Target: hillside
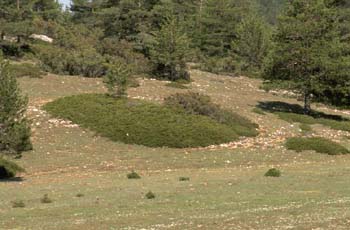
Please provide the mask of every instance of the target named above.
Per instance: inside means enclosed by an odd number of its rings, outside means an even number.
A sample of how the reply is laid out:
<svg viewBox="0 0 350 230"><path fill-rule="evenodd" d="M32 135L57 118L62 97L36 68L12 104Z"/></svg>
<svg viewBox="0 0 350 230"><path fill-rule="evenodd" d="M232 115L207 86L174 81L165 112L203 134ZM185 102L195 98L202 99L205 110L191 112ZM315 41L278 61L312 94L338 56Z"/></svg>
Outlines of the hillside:
<svg viewBox="0 0 350 230"><path fill-rule="evenodd" d="M280 101L292 104L297 103L296 99L265 92L259 89L261 81L243 77L230 77L192 70L191 90L210 95L215 102L250 119L258 124L260 133L258 137L246 138L230 143L202 148L179 149L163 148L151 148L112 142L74 124L69 121L57 119L47 114L41 107L47 103L61 97L84 93L102 93L106 91L100 79L48 74L41 79L20 78L21 87L29 96L30 102L28 111L32 124L34 150L23 154L22 158L15 161L27 170L21 176L22 180L1 182L0 197L0 229L262 229L348 229L350 190L348 185L350 157L346 156L331 156L309 151L297 153L283 147L287 137L303 135L298 123L289 123L268 112L260 113L252 112L260 102ZM141 87L129 89L129 97L159 103L167 96L187 90L167 87L165 82L152 79L140 79ZM350 149L350 132L335 130L316 123L308 135L325 137L338 142ZM273 166L282 170L282 178L265 178L264 173ZM320 104L313 108L330 114L340 113ZM24 200L26 208L11 208L12 200ZM140 180L128 180L126 175L133 170L140 174ZM39 201L46 193L54 202L45 204ZM148 200L143 197L149 191L156 193L156 199ZM179 177L189 177L189 181L179 181ZM349 112L343 111L341 115L349 118Z"/></svg>

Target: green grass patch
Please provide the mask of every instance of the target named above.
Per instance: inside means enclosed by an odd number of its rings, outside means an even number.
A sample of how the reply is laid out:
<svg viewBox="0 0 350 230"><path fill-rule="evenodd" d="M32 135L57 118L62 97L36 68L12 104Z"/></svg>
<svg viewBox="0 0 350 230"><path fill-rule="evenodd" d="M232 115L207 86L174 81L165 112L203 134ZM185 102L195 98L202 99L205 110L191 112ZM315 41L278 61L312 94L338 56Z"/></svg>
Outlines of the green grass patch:
<svg viewBox="0 0 350 230"><path fill-rule="evenodd" d="M24 172L25 170L21 167L16 164L16 163L0 158L0 179L6 179L15 177L18 172Z"/></svg>
<svg viewBox="0 0 350 230"><path fill-rule="evenodd" d="M252 111L253 112L260 115L266 115L266 114L262 109L258 108L253 108Z"/></svg>
<svg viewBox="0 0 350 230"><path fill-rule="evenodd" d="M38 66L28 63L23 63L19 64L12 64L9 66L9 70L16 76L14 77L24 77L37 78L41 78L44 73Z"/></svg>
<svg viewBox="0 0 350 230"><path fill-rule="evenodd" d="M296 150L294 151L301 152L307 150L313 150L319 153L322 153L330 155L335 155L348 154L350 153L348 149L339 144L327 139L318 137L309 138L293 137L295 138L290 138L286 141L286 145L287 149L292 150Z"/></svg>
<svg viewBox="0 0 350 230"><path fill-rule="evenodd" d="M325 114L325 113L313 110L310 114L307 115L305 114L302 106L295 104L290 104L282 102L261 102L258 106L258 108L271 112L277 115L281 119L291 123L298 123L311 125L316 124L320 124L331 128L332 129L337 130L350 131L350 120L339 115Z"/></svg>
<svg viewBox="0 0 350 230"><path fill-rule="evenodd" d="M200 115L188 114L185 111L151 103L139 100L119 100L100 94L84 94L82 95L72 96L59 99L44 106L45 109L55 116L70 120L81 126L92 130L103 136L110 138L111 140L118 141L129 144L135 144L153 147L161 147L165 146L169 147L178 148L206 146L228 142L236 140L239 136L232 127L218 122L208 117Z"/></svg>
<svg viewBox="0 0 350 230"><path fill-rule="evenodd" d="M301 125L300 123L299 129L300 127L301 131L307 133L307 132L311 132L312 131L312 127L310 125L303 123Z"/></svg>

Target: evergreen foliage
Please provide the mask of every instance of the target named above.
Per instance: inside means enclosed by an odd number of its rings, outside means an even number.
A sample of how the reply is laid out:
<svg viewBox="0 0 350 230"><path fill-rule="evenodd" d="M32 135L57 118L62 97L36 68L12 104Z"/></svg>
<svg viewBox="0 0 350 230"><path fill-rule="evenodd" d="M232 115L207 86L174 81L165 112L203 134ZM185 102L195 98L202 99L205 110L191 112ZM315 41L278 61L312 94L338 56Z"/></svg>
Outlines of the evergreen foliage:
<svg viewBox="0 0 350 230"><path fill-rule="evenodd" d="M3 151L14 153L20 153L23 151L32 150L32 145L30 139L30 130L29 123L25 115L25 113L27 106L27 98L21 95L21 92L18 85L15 77L10 71L8 62L4 61L0 55L0 152Z"/></svg>
<svg viewBox="0 0 350 230"><path fill-rule="evenodd" d="M7 179L15 177L17 173L26 171L23 168L19 166L15 163L11 161L6 160L2 158L0 158L0 179Z"/></svg>
<svg viewBox="0 0 350 230"><path fill-rule="evenodd" d="M104 78L104 82L108 90L108 94L113 97L118 98L122 98L127 97L127 91L128 83L130 79L131 72L129 66L128 66L124 63L120 62L116 62L116 63L109 65L107 73Z"/></svg>
<svg viewBox="0 0 350 230"><path fill-rule="evenodd" d="M160 78L164 78L173 81L181 80L182 79L187 80L191 79L186 68L186 59L188 54L189 46L189 42L188 38L184 32L183 33L183 28L177 19L173 18L167 18L161 26L160 30L154 33L154 40L150 48L150 53L151 59L155 66L155 70L154 71Z"/></svg>
<svg viewBox="0 0 350 230"><path fill-rule="evenodd" d="M269 60L266 65L264 74L263 76L268 83L273 83L277 86L282 86L295 91L304 95L304 113L310 113L311 109L311 96L315 95L316 99L326 101L332 102L331 98L341 92L346 95L350 92L347 86L349 75L348 71L350 62L346 61L342 55L342 46L339 40L338 21L336 17L335 9L327 7L323 0L296 0L290 2L284 15L280 19L276 33L273 38L275 45Z"/></svg>

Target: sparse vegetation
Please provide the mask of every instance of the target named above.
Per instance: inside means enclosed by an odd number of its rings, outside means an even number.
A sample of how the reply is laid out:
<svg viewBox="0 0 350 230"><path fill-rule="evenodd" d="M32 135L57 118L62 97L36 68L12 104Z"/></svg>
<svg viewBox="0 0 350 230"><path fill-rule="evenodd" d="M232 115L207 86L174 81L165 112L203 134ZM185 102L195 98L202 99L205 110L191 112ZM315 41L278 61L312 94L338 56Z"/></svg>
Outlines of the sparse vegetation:
<svg viewBox="0 0 350 230"><path fill-rule="evenodd" d="M294 151L301 152L307 150L311 150L315 151L319 153L324 153L330 155L335 155L348 154L350 153L348 149L337 143L327 139L319 137L305 138L300 137L296 137L294 138L290 138L286 141L286 145L287 149L292 150L296 150Z"/></svg>
<svg viewBox="0 0 350 230"><path fill-rule="evenodd" d="M305 133L310 132L312 131L312 127L310 125L303 123L301 124L299 125L301 126L299 126L302 132L307 132Z"/></svg>
<svg viewBox="0 0 350 230"><path fill-rule="evenodd" d="M280 170L275 168L272 168L268 170L264 175L266 177L279 177L281 176L281 172Z"/></svg>
<svg viewBox="0 0 350 230"><path fill-rule="evenodd" d="M130 144L137 144L152 147L160 147L164 146L178 148L205 146L229 142L238 138L236 130L240 133L249 134L253 133L252 129L255 125L237 115L237 122L234 117L227 117L232 120L232 125L221 124L210 118L202 115L189 114L184 111L175 109L138 100L116 100L104 95L89 94L91 95L81 95L63 98L57 100L46 105L44 108L55 116L71 120L85 128L89 128L98 133L115 141L119 141ZM244 127L247 123L248 128Z"/></svg>
<svg viewBox="0 0 350 230"><path fill-rule="evenodd" d="M50 198L49 198L48 194L44 194L44 196L40 199L41 203L48 204L48 203L52 203L54 201Z"/></svg>
<svg viewBox="0 0 350 230"><path fill-rule="evenodd" d="M25 206L25 205L24 201L20 200L16 200L11 202L12 204L12 208L24 208Z"/></svg>
<svg viewBox="0 0 350 230"><path fill-rule="evenodd" d="M3 159L0 156L0 179L7 179L15 177L17 173L24 172L25 170L21 167L19 166L15 163L11 161Z"/></svg>
<svg viewBox="0 0 350 230"><path fill-rule="evenodd" d="M182 89L189 89L189 87L183 84L176 82L169 82L171 83L167 83L165 86L173 88Z"/></svg>

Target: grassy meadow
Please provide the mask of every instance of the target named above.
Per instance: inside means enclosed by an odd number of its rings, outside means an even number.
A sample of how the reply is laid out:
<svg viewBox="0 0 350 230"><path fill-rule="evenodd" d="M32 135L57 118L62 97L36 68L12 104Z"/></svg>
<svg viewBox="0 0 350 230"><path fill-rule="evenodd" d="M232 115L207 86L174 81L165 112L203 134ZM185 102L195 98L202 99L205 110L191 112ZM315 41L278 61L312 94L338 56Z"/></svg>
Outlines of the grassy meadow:
<svg viewBox="0 0 350 230"><path fill-rule="evenodd" d="M65 229L121 229L125 230L148 229L267 229L349 229L350 219L350 155L340 155L332 156L311 151L296 152L285 148L284 144L287 138L307 135L328 138L350 149L350 132L339 130L317 122L308 122L312 130L305 133L298 123L282 119L277 115L257 108L258 103L277 101L293 104L298 103L295 99L267 93L259 89L261 81L242 77L233 78L192 70L193 81L185 89L168 87L168 83L150 79L140 79L140 87L129 89L129 97L160 104L166 96L179 92L194 91L209 95L214 102L245 117L258 124L260 133L257 137L241 138L230 143L207 147L179 149L167 148L153 148L116 142L100 136L69 121L53 117L42 109L45 104L61 97L87 93L104 93L105 89L100 79L50 75L40 78L23 78L19 79L22 89L30 98L28 114L32 121L34 151L23 153L23 158L14 161L27 170L15 180L0 181L0 229L60 230ZM277 178L263 176L271 168L279 168L282 176ZM317 104L317 110L329 114L348 115ZM134 170L142 178L135 180L128 179L127 174ZM13 201L23 201L25 207L13 207ZM145 195L151 190L155 195L155 199L146 199ZM46 203L40 201L46 193L52 202Z"/></svg>

